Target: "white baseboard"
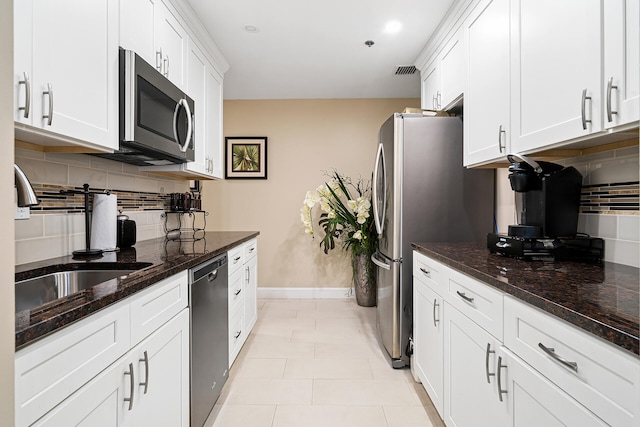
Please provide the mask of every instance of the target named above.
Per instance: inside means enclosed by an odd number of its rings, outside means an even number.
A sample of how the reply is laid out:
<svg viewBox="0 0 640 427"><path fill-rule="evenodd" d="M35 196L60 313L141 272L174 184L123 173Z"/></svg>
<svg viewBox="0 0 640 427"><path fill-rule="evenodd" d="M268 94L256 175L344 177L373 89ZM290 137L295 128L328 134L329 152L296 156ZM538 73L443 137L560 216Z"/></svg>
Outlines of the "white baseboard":
<svg viewBox="0 0 640 427"><path fill-rule="evenodd" d="M281 287L257 287L257 297L264 299L338 299L355 298L352 288L313 288Z"/></svg>

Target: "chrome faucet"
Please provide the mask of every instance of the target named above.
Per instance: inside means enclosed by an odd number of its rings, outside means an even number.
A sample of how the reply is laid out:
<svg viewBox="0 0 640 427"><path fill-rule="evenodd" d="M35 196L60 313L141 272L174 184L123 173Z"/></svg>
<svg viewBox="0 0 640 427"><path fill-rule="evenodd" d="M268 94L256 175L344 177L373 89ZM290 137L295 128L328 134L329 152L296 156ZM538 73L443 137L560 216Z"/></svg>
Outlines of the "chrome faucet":
<svg viewBox="0 0 640 427"><path fill-rule="evenodd" d="M40 203L34 191L32 186L23 171L14 163L15 178L15 182L17 190L17 203L19 207L25 207L37 205Z"/></svg>

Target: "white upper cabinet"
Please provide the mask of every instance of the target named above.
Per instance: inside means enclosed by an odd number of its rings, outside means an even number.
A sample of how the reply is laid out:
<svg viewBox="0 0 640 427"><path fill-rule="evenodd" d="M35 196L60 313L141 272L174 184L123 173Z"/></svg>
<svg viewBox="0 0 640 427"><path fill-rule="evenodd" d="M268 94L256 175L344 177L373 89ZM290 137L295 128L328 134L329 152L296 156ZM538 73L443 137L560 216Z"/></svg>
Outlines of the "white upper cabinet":
<svg viewBox="0 0 640 427"><path fill-rule="evenodd" d="M210 163L209 172L213 178L223 178L224 149L223 134L223 77L215 70L213 66L208 66L206 70L205 82L206 100L206 120L205 129L206 141L205 145L206 149L206 157Z"/></svg>
<svg viewBox="0 0 640 427"><path fill-rule="evenodd" d="M464 58L462 32L458 30L445 45L434 60L426 67L421 72L422 87L421 96L421 104L423 109L446 110L456 105L462 97L464 89Z"/></svg>
<svg viewBox="0 0 640 427"><path fill-rule="evenodd" d="M425 70L421 73L422 87L421 107L424 109L437 110L440 108L439 103L441 99L439 80L439 72L438 61L436 60L429 64Z"/></svg>
<svg viewBox="0 0 640 427"><path fill-rule="evenodd" d="M633 122L637 122L640 118L640 3L636 0L607 0L603 2L604 22L604 73L603 77L604 99L603 115L605 128L611 128Z"/></svg>
<svg viewBox="0 0 640 427"><path fill-rule="evenodd" d="M120 31L120 46L126 49L133 50L181 89L185 90L187 86L187 62L189 39L187 32L183 26L164 3L160 0L120 0L120 16L121 20Z"/></svg>
<svg viewBox="0 0 640 427"><path fill-rule="evenodd" d="M109 151L118 148L118 107L117 103L118 73L118 0L71 1L21 0L14 2L14 95L16 131L16 138L45 145L78 145L101 151Z"/></svg>
<svg viewBox="0 0 640 427"><path fill-rule="evenodd" d="M464 165L467 166L482 162L504 158L508 152L511 134L510 123L510 66L509 62L510 48L509 0L483 0L476 7L464 25L465 47L467 74L467 85L464 95Z"/></svg>
<svg viewBox="0 0 640 427"><path fill-rule="evenodd" d="M512 0L511 5L511 82L513 89L511 93L511 151L519 152L535 149L595 133L602 129L601 24L601 0L542 0L536 1Z"/></svg>

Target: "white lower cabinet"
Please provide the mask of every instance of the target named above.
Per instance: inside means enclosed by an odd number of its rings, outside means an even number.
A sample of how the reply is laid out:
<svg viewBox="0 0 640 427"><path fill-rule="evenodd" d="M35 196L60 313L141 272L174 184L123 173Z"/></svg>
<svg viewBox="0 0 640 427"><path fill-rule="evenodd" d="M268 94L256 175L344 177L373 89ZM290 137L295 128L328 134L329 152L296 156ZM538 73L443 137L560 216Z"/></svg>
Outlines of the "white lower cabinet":
<svg viewBox="0 0 640 427"><path fill-rule="evenodd" d="M414 351L413 357L414 371L426 390L440 416L444 418L443 398L444 380L443 369L444 365L443 356L443 331L442 314L443 310L442 299L424 280L414 277L413 290L414 311L416 316L413 333Z"/></svg>
<svg viewBox="0 0 640 427"><path fill-rule="evenodd" d="M228 270L229 278L228 286L229 290L228 300L229 332L229 368L232 365L247 339L257 319L257 239L252 239L228 251L229 266Z"/></svg>
<svg viewBox="0 0 640 427"><path fill-rule="evenodd" d="M445 302L444 371L445 375L444 386L444 420L446 425L459 427L508 426L508 413L507 398L503 394L501 402L498 391L498 359L495 352L501 343L478 325L456 309Z"/></svg>
<svg viewBox="0 0 640 427"><path fill-rule="evenodd" d="M164 425L189 427L189 312L187 306L187 272L183 271L142 291L16 352L15 367L15 426L129 426Z"/></svg>
<svg viewBox="0 0 640 427"><path fill-rule="evenodd" d="M37 421L34 426L121 426L189 426L189 378L188 359L189 337L189 322L188 309L179 314L115 363L68 398L61 404Z"/></svg>
<svg viewBox="0 0 640 427"><path fill-rule="evenodd" d="M640 362L639 358L578 328L458 271L414 251L414 370L447 426L465 427L492 426L618 426L623 427L640 424ZM439 388L439 369L445 383ZM433 328L437 321L442 322L443 328Z"/></svg>

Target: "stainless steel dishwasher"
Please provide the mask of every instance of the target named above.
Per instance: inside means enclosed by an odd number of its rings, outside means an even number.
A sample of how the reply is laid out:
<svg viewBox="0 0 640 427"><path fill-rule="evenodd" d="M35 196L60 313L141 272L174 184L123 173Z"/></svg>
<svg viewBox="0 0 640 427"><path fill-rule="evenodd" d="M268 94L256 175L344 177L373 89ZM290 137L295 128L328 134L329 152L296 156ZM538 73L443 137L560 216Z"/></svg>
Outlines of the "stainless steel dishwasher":
<svg viewBox="0 0 640 427"><path fill-rule="evenodd" d="M226 253L189 270L190 341L190 411L191 427L202 427L209 415L228 377L228 272L227 255Z"/></svg>

